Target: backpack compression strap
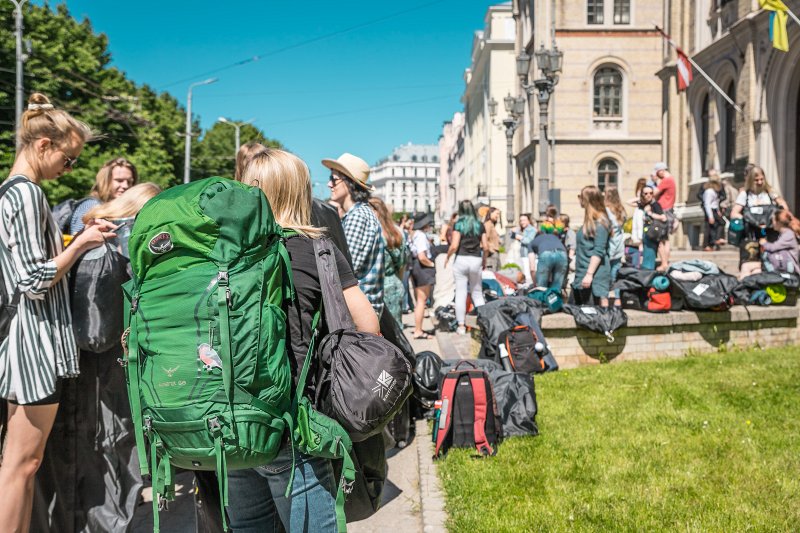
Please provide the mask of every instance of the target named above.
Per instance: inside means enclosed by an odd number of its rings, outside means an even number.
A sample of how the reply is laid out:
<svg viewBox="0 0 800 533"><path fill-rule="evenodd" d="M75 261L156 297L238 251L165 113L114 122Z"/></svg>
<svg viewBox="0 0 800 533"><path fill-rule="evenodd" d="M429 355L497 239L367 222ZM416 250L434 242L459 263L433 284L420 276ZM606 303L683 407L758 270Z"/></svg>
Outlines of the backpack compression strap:
<svg viewBox="0 0 800 533"><path fill-rule="evenodd" d="M461 372L457 371L451 371L446 376L442 384L442 390L441 397L442 403L440 415L438 431L436 437L436 445L434 457L439 457L442 446L446 437L449 432L452 421L452 410L455 391Z"/></svg>
<svg viewBox="0 0 800 533"><path fill-rule="evenodd" d="M474 424L473 428L476 447L477 451L483 455L494 455L495 452L489 443L485 433L485 426L488 408L487 401L486 381L484 376L472 377L471 375L470 380L473 391L474 403Z"/></svg>
<svg viewBox="0 0 800 533"><path fill-rule="evenodd" d="M134 293L131 303L130 311L127 320L129 320L129 327L127 358L125 366L127 379L129 383L131 392L129 399L134 428L134 432L141 474L147 476L150 472L146 455L146 449L144 439L144 422L142 416L141 403L139 353L138 334L138 320L137 316L139 295L138 290Z"/></svg>

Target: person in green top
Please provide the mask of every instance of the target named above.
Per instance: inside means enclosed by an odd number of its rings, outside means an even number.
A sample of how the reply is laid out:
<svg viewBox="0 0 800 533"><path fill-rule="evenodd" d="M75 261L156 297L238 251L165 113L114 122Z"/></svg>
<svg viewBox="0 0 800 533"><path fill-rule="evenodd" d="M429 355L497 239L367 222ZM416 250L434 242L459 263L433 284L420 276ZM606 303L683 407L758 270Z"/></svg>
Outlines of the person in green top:
<svg viewBox="0 0 800 533"><path fill-rule="evenodd" d="M389 209L383 201L375 197L370 197L369 203L382 227L382 243L384 247L384 302L390 313L402 328L402 301L404 294L403 279L403 272L409 260L410 253L402 232L392 219Z"/></svg>
<svg viewBox="0 0 800 533"><path fill-rule="evenodd" d="M576 304L587 304L598 303L603 307L608 307L608 298L611 282L610 265L608 245L611 225L607 215L601 191L595 186L585 186L579 196L580 204L585 211L583 224L577 233L576 256L576 269L572 297Z"/></svg>

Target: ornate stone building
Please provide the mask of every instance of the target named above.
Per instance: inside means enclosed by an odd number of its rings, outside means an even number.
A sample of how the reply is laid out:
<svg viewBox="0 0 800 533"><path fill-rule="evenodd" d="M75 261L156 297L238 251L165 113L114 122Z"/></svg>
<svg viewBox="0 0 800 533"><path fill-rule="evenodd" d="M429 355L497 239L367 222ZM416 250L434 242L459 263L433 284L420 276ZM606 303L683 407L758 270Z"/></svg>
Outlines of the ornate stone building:
<svg viewBox="0 0 800 533"><path fill-rule="evenodd" d="M800 169L800 138L797 133L800 122L800 26L788 19L789 52L774 49L769 38L769 13L760 10L758 0L684 0L670 2L666 17L667 32L742 110L740 114L720 96L702 76L695 72L693 82L685 93L677 93L674 52L667 49L659 75L662 81L662 112L666 159L679 177L678 199L688 199L709 168L732 172L740 185L743 181L743 172L747 162L763 166L768 182L782 194L795 213L800 207L800 188L796 182ZM689 207L684 210L685 225L699 226L697 210ZM800 0L785 0L785 4L795 13L800 13Z"/></svg>
<svg viewBox="0 0 800 533"><path fill-rule="evenodd" d="M513 0L513 14L517 24L515 56L524 51L532 57L541 44L548 48L555 44L563 53L563 68L550 101L545 146L549 146L549 166L550 200L571 216L573 225L581 222L583 214L576 197L584 185L617 186L623 198L633 197L636 179L651 174L654 163L662 159L662 80L655 74L663 65L664 43L652 24L663 21L665 1L653 0ZM516 134L514 145L516 165L517 212L537 212L540 167L539 112L536 93L528 94L517 79L516 92L527 99L527 108ZM541 75L534 58L531 62L527 83L531 83Z"/></svg>
<svg viewBox="0 0 800 533"><path fill-rule="evenodd" d="M395 212L413 212L418 211L435 212L439 194L439 175L440 169L438 145L421 145L408 143L395 148L390 155L377 163L370 171L370 181L375 188L375 194L393 207Z"/></svg>

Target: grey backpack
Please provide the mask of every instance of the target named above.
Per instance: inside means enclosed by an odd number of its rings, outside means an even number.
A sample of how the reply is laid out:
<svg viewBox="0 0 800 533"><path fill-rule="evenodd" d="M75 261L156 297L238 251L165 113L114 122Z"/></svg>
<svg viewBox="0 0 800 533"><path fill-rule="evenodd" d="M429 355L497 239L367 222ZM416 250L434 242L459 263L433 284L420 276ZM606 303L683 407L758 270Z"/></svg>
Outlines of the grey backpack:
<svg viewBox="0 0 800 533"><path fill-rule="evenodd" d="M319 366L315 404L320 411L341 423L356 443L382 431L384 427L394 416L412 392L412 364L399 349L381 336L357 331L343 296L332 245L327 238L313 240L323 299L323 312L329 333L321 341L318 348Z"/></svg>

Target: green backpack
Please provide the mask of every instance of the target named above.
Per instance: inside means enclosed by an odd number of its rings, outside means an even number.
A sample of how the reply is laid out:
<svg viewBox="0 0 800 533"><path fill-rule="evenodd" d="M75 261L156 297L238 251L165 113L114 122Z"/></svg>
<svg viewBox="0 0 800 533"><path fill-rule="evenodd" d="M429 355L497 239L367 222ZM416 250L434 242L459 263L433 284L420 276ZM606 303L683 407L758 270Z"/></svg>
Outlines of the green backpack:
<svg viewBox="0 0 800 533"><path fill-rule="evenodd" d="M227 469L250 468L270 463L277 455L287 433L292 435L293 448L314 455L349 458L349 440L338 433L335 422L324 427L307 423L319 416L307 405L300 416L302 423L296 428L299 397L291 398L292 381L286 346L285 303L294 297L291 267L281 228L275 221L263 191L225 178L210 178L166 190L148 202L138 215L129 242L133 279L124 285L126 326L124 341L128 390L142 475L153 475L154 531L158 531L158 507L162 500L174 499L174 468L217 471L224 523L227 500ZM343 500L342 491L355 474L351 470L343 476L337 500ZM150 446L150 462L146 459L145 436Z"/></svg>

